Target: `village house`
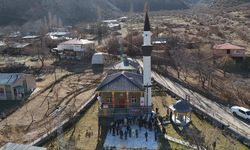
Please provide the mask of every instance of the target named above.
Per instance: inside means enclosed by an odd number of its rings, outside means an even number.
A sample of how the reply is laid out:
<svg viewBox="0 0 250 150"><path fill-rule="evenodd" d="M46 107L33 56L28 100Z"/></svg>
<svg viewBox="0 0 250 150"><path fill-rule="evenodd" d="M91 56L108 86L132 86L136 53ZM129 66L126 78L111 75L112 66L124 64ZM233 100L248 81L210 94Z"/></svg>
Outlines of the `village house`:
<svg viewBox="0 0 250 150"><path fill-rule="evenodd" d="M33 91L35 90L36 86L35 77L29 74L17 73L0 73L0 100L23 100L24 97L28 95Z"/></svg>
<svg viewBox="0 0 250 150"><path fill-rule="evenodd" d="M34 43L38 41L40 41L40 36L36 35L27 35L22 37L22 42L30 43Z"/></svg>
<svg viewBox="0 0 250 150"><path fill-rule="evenodd" d="M117 20L104 20L103 23L108 26L108 28L114 31L116 30L120 30L121 28L120 22Z"/></svg>
<svg viewBox="0 0 250 150"><path fill-rule="evenodd" d="M242 61L245 56L246 49L243 47L235 45L228 43L224 43L226 44L221 44L213 46L213 55L216 59L217 58L228 56L232 58L237 61Z"/></svg>
<svg viewBox="0 0 250 150"><path fill-rule="evenodd" d="M58 48L55 48L51 51L57 53L60 59L65 59L80 60L84 58L85 57L89 57L93 55L91 54L94 54L95 47L95 43L92 41L91 41L84 39L73 39L61 43L56 47Z"/></svg>
<svg viewBox="0 0 250 150"><path fill-rule="evenodd" d="M32 49L32 44L30 43L21 43L13 42L9 42L7 47L5 48L3 52L7 54L16 55L24 55L29 53Z"/></svg>

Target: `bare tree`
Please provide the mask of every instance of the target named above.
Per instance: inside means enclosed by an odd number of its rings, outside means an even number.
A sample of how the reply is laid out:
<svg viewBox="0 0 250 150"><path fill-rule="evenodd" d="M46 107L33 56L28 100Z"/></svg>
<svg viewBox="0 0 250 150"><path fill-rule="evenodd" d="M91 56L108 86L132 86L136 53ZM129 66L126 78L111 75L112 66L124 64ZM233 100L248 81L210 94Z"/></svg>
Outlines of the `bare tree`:
<svg viewBox="0 0 250 150"><path fill-rule="evenodd" d="M33 110L29 109L31 110L28 110L28 106L26 105L25 104L26 110L26 112L28 112L31 118L31 122L30 123L26 129L27 130L29 130L30 126L31 127L35 120L34 119L34 114Z"/></svg>

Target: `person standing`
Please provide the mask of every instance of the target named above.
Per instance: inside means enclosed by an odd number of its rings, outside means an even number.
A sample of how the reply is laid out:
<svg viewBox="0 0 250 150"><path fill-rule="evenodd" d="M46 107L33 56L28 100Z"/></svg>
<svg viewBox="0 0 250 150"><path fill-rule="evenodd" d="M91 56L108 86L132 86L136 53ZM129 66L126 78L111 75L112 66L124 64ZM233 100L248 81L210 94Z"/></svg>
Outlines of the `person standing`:
<svg viewBox="0 0 250 150"><path fill-rule="evenodd" d="M127 140L127 136L128 132L126 131L124 132L125 140Z"/></svg>
<svg viewBox="0 0 250 150"><path fill-rule="evenodd" d="M123 139L123 132L124 131L120 130L120 139Z"/></svg>
<svg viewBox="0 0 250 150"><path fill-rule="evenodd" d="M147 142L148 136L148 132L146 130L145 134L145 138Z"/></svg>

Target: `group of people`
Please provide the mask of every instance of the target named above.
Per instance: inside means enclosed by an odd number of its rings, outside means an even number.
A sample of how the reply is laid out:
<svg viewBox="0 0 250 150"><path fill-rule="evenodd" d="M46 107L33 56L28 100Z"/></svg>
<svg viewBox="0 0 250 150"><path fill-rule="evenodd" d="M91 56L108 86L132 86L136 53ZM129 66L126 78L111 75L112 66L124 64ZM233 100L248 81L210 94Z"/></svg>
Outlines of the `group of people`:
<svg viewBox="0 0 250 150"><path fill-rule="evenodd" d="M146 128L147 129L144 134L146 142L147 140L148 142L148 134L147 130L149 130L151 131L157 127L156 119L155 119L152 114L151 116L147 117L132 118L128 118L117 120L111 123L109 132L113 135L111 136L119 136L121 140L122 139L128 140L126 139L133 137L139 138L139 132L141 132L142 127ZM131 126L133 125L138 125L139 129L139 131L136 127L136 129L132 129ZM157 138L156 132L155 131L155 141Z"/></svg>

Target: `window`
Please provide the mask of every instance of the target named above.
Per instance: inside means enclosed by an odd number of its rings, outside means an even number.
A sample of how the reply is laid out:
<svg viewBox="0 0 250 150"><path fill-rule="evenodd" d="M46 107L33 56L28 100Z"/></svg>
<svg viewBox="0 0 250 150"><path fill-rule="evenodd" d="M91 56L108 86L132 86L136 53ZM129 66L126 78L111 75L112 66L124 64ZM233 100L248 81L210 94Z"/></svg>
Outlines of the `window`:
<svg viewBox="0 0 250 150"><path fill-rule="evenodd" d="M112 97L108 97L107 100L108 103L112 103Z"/></svg>
<svg viewBox="0 0 250 150"><path fill-rule="evenodd" d="M240 113L245 114L245 112L241 110L239 110Z"/></svg>
<svg viewBox="0 0 250 150"><path fill-rule="evenodd" d="M136 101L137 101L135 97L132 97L131 99L131 103L136 103Z"/></svg>
<svg viewBox="0 0 250 150"><path fill-rule="evenodd" d="M4 96L4 88L0 88L0 96Z"/></svg>
<svg viewBox="0 0 250 150"><path fill-rule="evenodd" d="M247 111L246 114L249 115L250 115L250 111Z"/></svg>
<svg viewBox="0 0 250 150"><path fill-rule="evenodd" d="M230 49L228 49L227 52L227 54L230 54Z"/></svg>

